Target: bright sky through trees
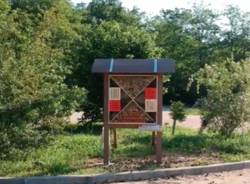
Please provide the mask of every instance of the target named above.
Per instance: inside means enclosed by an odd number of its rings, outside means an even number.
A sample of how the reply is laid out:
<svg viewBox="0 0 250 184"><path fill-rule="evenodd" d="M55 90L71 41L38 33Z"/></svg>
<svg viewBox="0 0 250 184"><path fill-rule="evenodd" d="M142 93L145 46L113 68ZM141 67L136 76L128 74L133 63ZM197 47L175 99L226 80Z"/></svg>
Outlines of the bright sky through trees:
<svg viewBox="0 0 250 184"><path fill-rule="evenodd" d="M122 4L126 7L130 9L131 9L135 6L139 8L142 11L144 11L150 15L156 15L162 9L186 8L190 8L196 3L200 4L202 3L205 5L209 5L210 8L215 9L220 11L221 10L225 9L228 5L232 5L239 6L242 10L246 11L250 11L250 1L248 0L197 0L174 0L176 1L170 0L121 0ZM91 1L89 0L70 0L74 3L81 3L81 2L85 3L89 3Z"/></svg>

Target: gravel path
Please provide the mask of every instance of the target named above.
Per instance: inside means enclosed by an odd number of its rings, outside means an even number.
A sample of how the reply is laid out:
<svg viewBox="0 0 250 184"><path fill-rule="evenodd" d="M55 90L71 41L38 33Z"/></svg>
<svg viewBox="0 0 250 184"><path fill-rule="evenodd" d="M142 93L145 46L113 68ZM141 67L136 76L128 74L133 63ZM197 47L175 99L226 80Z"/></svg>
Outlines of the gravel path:
<svg viewBox="0 0 250 184"><path fill-rule="evenodd" d="M175 178L163 179L151 180L145 181L131 182L115 183L118 184L249 184L250 182L250 169L243 169L245 170L232 171L228 172L214 173L202 175L193 176L173 177Z"/></svg>

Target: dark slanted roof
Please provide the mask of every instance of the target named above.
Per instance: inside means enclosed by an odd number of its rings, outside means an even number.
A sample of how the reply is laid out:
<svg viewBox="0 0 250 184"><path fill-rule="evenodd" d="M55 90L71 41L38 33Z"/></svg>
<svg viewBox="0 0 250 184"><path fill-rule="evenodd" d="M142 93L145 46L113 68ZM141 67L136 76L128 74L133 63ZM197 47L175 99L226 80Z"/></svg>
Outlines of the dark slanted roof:
<svg viewBox="0 0 250 184"><path fill-rule="evenodd" d="M174 73L175 71L175 64L173 60L167 59L95 59L95 61L92 67L92 72L95 73L134 73L132 74L139 73L145 74L160 73L158 74Z"/></svg>

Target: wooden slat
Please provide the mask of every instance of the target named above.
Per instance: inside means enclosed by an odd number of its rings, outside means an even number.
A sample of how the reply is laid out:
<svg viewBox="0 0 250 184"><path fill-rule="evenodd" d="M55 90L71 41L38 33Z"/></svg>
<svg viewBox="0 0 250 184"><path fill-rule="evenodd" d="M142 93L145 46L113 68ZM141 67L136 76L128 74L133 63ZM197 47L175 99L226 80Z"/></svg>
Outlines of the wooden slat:
<svg viewBox="0 0 250 184"><path fill-rule="evenodd" d="M130 97L131 101L127 104L126 105L126 106L122 108L120 112L119 112L111 119L109 119L110 122L114 121L116 117L117 118L121 113L123 113L124 109L125 111L127 107L133 102L136 104L139 109L141 109L145 116L148 116L146 117L152 120L150 121L156 121L147 113L146 113L144 109L139 105L135 99L142 93L143 93L145 88L154 80L157 79L158 75L146 75L147 77L151 77L151 80L147 82L149 83L147 84L139 91L137 95L133 97L133 96L130 95L124 87L125 86L120 85L120 84L115 78L115 77L120 76L125 77L123 76L127 77L132 76L138 77L139 76L145 76L143 75L118 75L114 74L116 75L109 75L109 80L111 79L122 89L125 94L126 92L126 95ZM133 123L135 123L134 121Z"/></svg>
<svg viewBox="0 0 250 184"><path fill-rule="evenodd" d="M137 128L141 125L140 124L126 123L112 123L108 124L108 127L111 128Z"/></svg>

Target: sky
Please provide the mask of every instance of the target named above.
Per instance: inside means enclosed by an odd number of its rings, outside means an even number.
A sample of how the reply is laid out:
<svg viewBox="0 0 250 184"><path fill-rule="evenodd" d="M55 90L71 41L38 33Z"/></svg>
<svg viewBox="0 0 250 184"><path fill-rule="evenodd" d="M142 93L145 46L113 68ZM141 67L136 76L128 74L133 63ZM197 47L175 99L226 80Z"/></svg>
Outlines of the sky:
<svg viewBox="0 0 250 184"><path fill-rule="evenodd" d="M202 1L204 5L208 5L211 9L215 9L216 10L221 11L227 7L230 4L239 6L243 11L249 11L250 13L250 0L119 0L122 2L123 6L127 7L128 9L132 9L134 6L145 12L149 15L157 15L161 9L165 9L184 8L190 8L196 3L200 4ZM74 3L79 3L83 2L88 3L92 0L70 0Z"/></svg>

